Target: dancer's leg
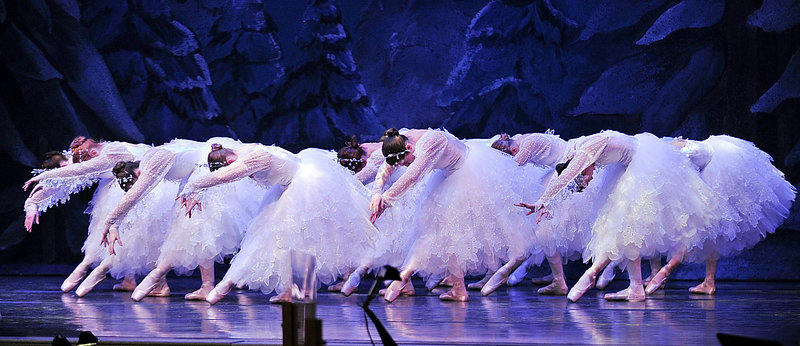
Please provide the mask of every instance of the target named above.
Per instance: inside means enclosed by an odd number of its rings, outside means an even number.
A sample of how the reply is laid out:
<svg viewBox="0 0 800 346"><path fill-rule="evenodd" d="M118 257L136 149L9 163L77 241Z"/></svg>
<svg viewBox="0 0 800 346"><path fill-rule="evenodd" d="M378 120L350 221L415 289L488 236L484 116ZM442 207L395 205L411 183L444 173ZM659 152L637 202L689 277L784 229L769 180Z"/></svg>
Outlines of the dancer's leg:
<svg viewBox="0 0 800 346"><path fill-rule="evenodd" d="M601 275L597 278L597 282L596 287L599 289L605 289L608 285L615 277L615 268L619 265L616 263L611 263L604 269Z"/></svg>
<svg viewBox="0 0 800 346"><path fill-rule="evenodd" d="M490 279L494 273L494 271L489 269L482 279L476 282L467 285L468 290L481 290Z"/></svg>
<svg viewBox="0 0 800 346"><path fill-rule="evenodd" d="M628 273L630 282L629 287L617 293L609 293L604 296L605 300L624 301L642 301L646 299L646 297L642 282L641 269L641 256L627 263L626 270Z"/></svg>
<svg viewBox="0 0 800 346"><path fill-rule="evenodd" d="M357 290L360 284L360 280L366 273L368 269L368 266L362 265L351 273L344 282L342 286L340 291L344 296L348 296Z"/></svg>
<svg viewBox="0 0 800 346"><path fill-rule="evenodd" d="M515 286L524 280L527 274L527 271L530 265L530 258L525 260L522 264L515 269L509 277L507 281L507 285L511 286Z"/></svg>
<svg viewBox="0 0 800 346"><path fill-rule="evenodd" d="M715 292L715 278L718 261L718 258L710 259L706 260L705 278L703 282L699 285L693 287L689 289L690 292L696 294L702 294L713 295Z"/></svg>
<svg viewBox="0 0 800 346"><path fill-rule="evenodd" d="M657 256L650 259L649 260L651 270L649 276L643 280L643 283L646 287L650 282L657 274L661 269L661 256Z"/></svg>
<svg viewBox="0 0 800 346"><path fill-rule="evenodd" d="M525 257L520 257L510 261L497 270L486 283L481 290L481 292L484 296L492 293L503 284L507 282L508 276L519 266L525 261Z"/></svg>
<svg viewBox="0 0 800 346"><path fill-rule="evenodd" d="M209 259L203 261L199 266L201 277L201 287L197 290L193 292L189 293L185 295L185 300L205 300L210 292L214 289L214 265L213 260Z"/></svg>
<svg viewBox="0 0 800 346"><path fill-rule="evenodd" d="M570 301L575 302L581 298L585 293L587 291L593 287L596 281L597 276L611 261L606 256L602 256L589 267L569 292L567 297Z"/></svg>
<svg viewBox="0 0 800 346"><path fill-rule="evenodd" d="M452 284L452 288L449 292L444 293L439 296L440 300L447 301L453 301L464 302L468 300L468 293L465 284L463 274L456 274L450 275L451 280Z"/></svg>
<svg viewBox="0 0 800 346"><path fill-rule="evenodd" d="M664 285L667 278L676 267L677 265L681 263L684 256L684 252L680 252L673 255L664 267L659 270L652 278L648 285L647 284L646 292L648 295L653 293L657 290Z"/></svg>
<svg viewBox="0 0 800 346"><path fill-rule="evenodd" d="M538 289L538 294L543 295L566 295L568 292L568 286L566 285L561 256L557 254L554 256L548 256L547 259L553 274L553 280L551 284L545 287Z"/></svg>

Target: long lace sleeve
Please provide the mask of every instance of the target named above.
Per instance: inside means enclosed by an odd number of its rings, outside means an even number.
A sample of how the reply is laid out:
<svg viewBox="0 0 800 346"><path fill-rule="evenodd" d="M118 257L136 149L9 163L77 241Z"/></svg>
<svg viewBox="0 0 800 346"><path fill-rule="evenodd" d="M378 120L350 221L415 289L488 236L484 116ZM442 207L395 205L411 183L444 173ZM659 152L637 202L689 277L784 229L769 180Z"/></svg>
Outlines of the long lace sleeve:
<svg viewBox="0 0 800 346"><path fill-rule="evenodd" d="M156 149L152 152L147 154L142 161L140 168L140 174L137 180L129 190L125 194L119 203L111 213L106 222L107 228L119 222L136 204L140 200L150 191L161 182L175 161L175 155L167 150L161 149Z"/></svg>
<svg viewBox="0 0 800 346"><path fill-rule="evenodd" d="M513 159L521 166L532 160L536 162L536 158L541 158L546 157L549 155L551 148L551 143L547 138L536 135L529 135L522 138L519 143L519 150Z"/></svg>
<svg viewBox="0 0 800 346"><path fill-rule="evenodd" d="M572 181L584 170L592 164L597 161L598 155L600 155L608 143L608 137L598 136L597 138L589 139L582 143L580 147L576 149L567 168L562 171L558 176L551 178L545 191L536 204L549 205L550 200L555 196Z"/></svg>
<svg viewBox="0 0 800 346"><path fill-rule="evenodd" d="M383 194L383 199L390 205L404 194L421 180L432 170L434 165L440 158L445 151L447 144L447 139L443 134L434 132L430 135L424 135L418 142L414 154L416 157L412 163L399 179Z"/></svg>
<svg viewBox="0 0 800 346"><path fill-rule="evenodd" d="M181 193L184 196L188 196L213 186L233 182L249 176L257 172L265 170L269 168L274 158L268 151L262 148L257 148L242 154L238 159L229 165L221 168L193 182L186 185Z"/></svg>
<svg viewBox="0 0 800 346"><path fill-rule="evenodd" d="M46 201L50 198L45 194L45 190L37 186L37 188L33 190L31 194L24 203L24 210L26 214L33 213L43 212L49 208L47 207L54 205L55 203L51 204Z"/></svg>
<svg viewBox="0 0 800 346"><path fill-rule="evenodd" d="M396 167L389 164L385 162L381 164L376 175L374 184L373 185L373 195L378 194L382 194L385 185L393 173L396 169Z"/></svg>
<svg viewBox="0 0 800 346"><path fill-rule="evenodd" d="M123 149L121 150L105 150L98 156L89 160L44 172L35 177L42 181L52 179L66 179L96 175L111 170L116 163L122 161L131 161L135 159L133 154Z"/></svg>
<svg viewBox="0 0 800 346"><path fill-rule="evenodd" d="M361 184L368 184L371 180L376 179L376 175L377 175L380 168L385 160L380 150L375 150L368 158L365 167L360 171L355 174L357 179L363 183Z"/></svg>

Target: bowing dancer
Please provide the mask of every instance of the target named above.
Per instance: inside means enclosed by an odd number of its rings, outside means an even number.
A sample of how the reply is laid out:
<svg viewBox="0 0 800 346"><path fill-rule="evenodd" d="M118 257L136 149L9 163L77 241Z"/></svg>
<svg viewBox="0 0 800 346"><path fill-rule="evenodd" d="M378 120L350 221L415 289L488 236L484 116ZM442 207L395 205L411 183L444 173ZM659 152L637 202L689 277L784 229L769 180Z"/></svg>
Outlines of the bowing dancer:
<svg viewBox="0 0 800 346"><path fill-rule="evenodd" d="M204 202L202 192L214 186L230 183L249 177L262 186L271 186L261 204L259 213L252 221L242 242L241 250L235 255L225 276L208 295L206 300L213 305L228 294L234 285L244 286L267 293L277 290L281 293L269 299L275 303L291 301L292 293L291 251L299 251L316 257L315 274L318 282L327 284L344 275L347 270L356 267L358 255L370 249L376 233L366 209L368 204L363 187L348 171L332 160L329 152L318 149L307 149L296 155L278 147L249 144L235 150L221 151L220 159L229 164L208 175L186 185L181 194L188 212L203 202L203 210L212 207Z"/></svg>
<svg viewBox="0 0 800 346"><path fill-rule="evenodd" d="M508 172L512 172L516 165L498 152L484 145L467 145L447 132L439 130L409 130L403 135L393 128L386 131L382 149L386 161L378 174L370 208L373 220L377 220L387 208L396 204L414 187L435 170L441 173L438 178L429 180L425 186L429 191L416 209L413 226L417 235L410 247L401 274L401 281L395 281L387 289L384 298L391 303L411 284L410 277L416 271L424 277L451 277L453 285L451 290L439 296L442 301L465 301L469 299L463 276L473 274L484 274L488 270L495 269L512 254L520 253L524 250L521 214L514 211L511 204L514 198L522 198L511 186ZM383 183L397 166L409 166L405 173L384 192Z"/></svg>
<svg viewBox="0 0 800 346"><path fill-rule="evenodd" d="M689 289L690 293L710 295L716 293L715 280L717 263L720 257L732 256L752 247L778 228L789 215L791 206L796 196L796 189L785 179L784 174L772 165L772 157L759 149L751 142L724 135L710 137L703 141L680 139L674 140L671 144L679 148L699 170L702 178L733 210L733 216L720 215L715 238L708 239L700 246L695 246L694 251L673 253L667 264L658 271L646 288L646 293L651 294L658 290L677 265L684 261L706 263L705 279L702 283Z"/></svg>
<svg viewBox="0 0 800 346"><path fill-rule="evenodd" d="M715 194L702 180L685 157L653 135L646 133L631 136L613 131L604 132L572 140L564 159L567 163L565 170L557 177L550 180L544 194L533 204L521 203L517 205L530 209L529 214L536 213L538 218L560 210L551 210L551 204L556 196L579 176L578 187L586 187L592 180L595 167L602 169L619 164L619 169L607 171L603 189L608 192L599 192L592 208L598 209L592 228L592 236L584 253L584 261L592 260L592 265L568 293L568 300L575 302L589 289L594 286L597 275L612 261L626 262L630 283L628 288L619 292L606 294L604 298L610 300L643 301L646 297L641 276L641 258L670 252L682 244L697 244L714 236L709 232L713 223L725 207L715 198Z"/></svg>
<svg viewBox="0 0 800 346"><path fill-rule="evenodd" d="M85 256L61 285L62 292L68 292L78 286L93 266L98 266L108 255L100 245L103 225L106 219L122 197L124 192L118 188L111 170L118 161L137 160L150 146L142 144L133 144L122 142L106 142L80 136L74 139L70 145L72 163L68 165L41 173L27 181L22 189L26 189L33 184L37 184L26 202L26 219L32 224L40 213L55 205L68 201L70 196L98 182L98 186L95 191L86 213L91 214L87 237L81 249ZM119 291L131 291L135 285L135 278L131 275L126 275L122 283L114 285L113 289ZM89 292L81 289L77 294L82 296Z"/></svg>
<svg viewBox="0 0 800 346"><path fill-rule="evenodd" d="M189 275L199 267L201 276L201 285L199 289L185 295L185 300L204 300L214 286L214 261L221 262L225 256L231 255L237 251L247 226L254 216L265 190L246 180L223 187L216 187L204 191L204 198L210 202L210 208L185 217L180 201L174 199L166 216L169 221L163 242L159 247L155 266L135 289L131 297L135 301L139 301L165 283L166 274L171 270L180 275ZM243 145L238 141L227 138L213 138L205 142L199 142L179 140L155 149L142 163L142 167L147 166L149 170L143 172L139 170L129 172L129 177L136 178L136 185L143 189L159 184L164 180L177 181L183 184L198 180L226 164L215 159L223 148L218 142L224 143L230 147L237 148ZM138 179L144 173L148 179ZM145 199L140 199L134 203L144 203ZM149 162L158 162L155 166Z"/></svg>
<svg viewBox="0 0 800 346"><path fill-rule="evenodd" d="M537 290L539 295L566 295L568 291L563 270L562 258L579 259L591 237L591 224L594 220L593 203L604 184L603 174L600 174L595 184L587 188L580 187L574 182L553 200L553 208L560 212L550 217L537 220L531 218L529 227L534 228L533 236L527 239L527 253L507 263L497 271L481 290L484 295L490 294L508 280L517 267L522 264L526 257L534 264L541 264L542 256L546 258L551 269L553 278L551 283ZM533 133L520 135L512 139L507 135L502 135L492 146L497 149L511 154L518 165L528 168L519 184L528 188L524 198L538 199L543 191L541 186L560 174L567 165L557 165L567 150L568 142L551 133Z"/></svg>

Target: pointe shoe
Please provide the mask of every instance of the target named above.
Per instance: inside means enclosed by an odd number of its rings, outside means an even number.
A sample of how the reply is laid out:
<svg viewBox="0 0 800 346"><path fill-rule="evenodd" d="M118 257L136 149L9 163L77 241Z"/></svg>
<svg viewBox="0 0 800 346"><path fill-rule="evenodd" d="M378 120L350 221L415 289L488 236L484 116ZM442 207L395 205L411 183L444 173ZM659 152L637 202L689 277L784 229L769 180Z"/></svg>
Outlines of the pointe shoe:
<svg viewBox="0 0 800 346"><path fill-rule="evenodd" d="M76 287L87 274L88 270L88 266L80 266L75 268L71 274L65 279L60 288L63 292L67 293Z"/></svg>
<svg viewBox="0 0 800 346"><path fill-rule="evenodd" d="M480 290L482 295L486 296L494 292L499 287L507 282L508 278L507 274L503 271L497 271L486 283Z"/></svg>
<svg viewBox="0 0 800 346"><path fill-rule="evenodd" d="M508 277L507 284L507 285L511 286L515 286L522 282L525 278L527 274L527 263L524 263L515 269L515 271Z"/></svg>
<svg viewBox="0 0 800 346"><path fill-rule="evenodd" d="M657 273L647 285L645 291L648 296L652 294L665 285L666 280L668 276L668 273L662 269Z"/></svg>
<svg viewBox="0 0 800 346"><path fill-rule="evenodd" d="M554 282L547 286L538 289L537 292L539 295L543 295L562 296L567 295L568 291L568 287L563 283L558 283L554 281Z"/></svg>
<svg viewBox="0 0 800 346"><path fill-rule="evenodd" d="M541 277L533 278L532 277L531 281L533 285L547 285L553 282L553 276L554 275L550 274L547 275Z"/></svg>
<svg viewBox="0 0 800 346"><path fill-rule="evenodd" d="M76 290L76 295L79 297L83 297L87 294L98 284L103 281L106 277L107 272L104 270L100 270L97 268L95 268L78 287Z"/></svg>
<svg viewBox="0 0 800 346"><path fill-rule="evenodd" d="M166 281L167 280L162 279L161 283L153 290L147 294L147 296L152 297L168 297L171 295L171 291Z"/></svg>
<svg viewBox="0 0 800 346"><path fill-rule="evenodd" d="M344 284L344 281L338 283L333 285L329 285L327 288L329 292L339 292L341 291Z"/></svg>
<svg viewBox="0 0 800 346"><path fill-rule="evenodd" d="M161 282L161 274L154 271L151 271L132 292L131 299L135 301L141 301L145 297L149 295Z"/></svg>
<svg viewBox="0 0 800 346"><path fill-rule="evenodd" d="M390 303L397 299L403 292L407 286L411 285L408 280L403 280L401 281L394 281L386 290L384 296L384 300Z"/></svg>
<svg viewBox="0 0 800 346"><path fill-rule="evenodd" d="M184 297L185 300L195 301L199 301L206 300L206 299L213 288L213 286L201 286L199 289L193 292L186 294Z"/></svg>
<svg viewBox="0 0 800 346"><path fill-rule="evenodd" d="M286 302L292 302L292 294L289 292L284 292L282 293L274 296L269 299L270 304L280 304Z"/></svg>
<svg viewBox="0 0 800 346"><path fill-rule="evenodd" d="M491 276L487 274L480 280L476 282L468 284L467 287L468 290L481 290L489 280Z"/></svg>
<svg viewBox="0 0 800 346"><path fill-rule="evenodd" d="M690 288L689 291L693 294L697 294L714 295L715 293L715 285L710 285L705 282L702 283L696 286Z"/></svg>
<svg viewBox="0 0 800 346"><path fill-rule="evenodd" d="M604 295L604 299L610 301L621 301L638 302L646 300L646 295L642 292L634 292L630 287L626 289L615 293L609 293Z"/></svg>
<svg viewBox="0 0 800 346"><path fill-rule="evenodd" d="M606 288L614 278L615 277L615 273L612 268L612 270L604 271L597 279L596 288L601 289L601 290Z"/></svg>
<svg viewBox="0 0 800 346"><path fill-rule="evenodd" d="M466 291L462 292L456 292L455 288L447 292L440 295L439 299L443 301L465 302L467 301L469 296L467 292ZM463 285L462 288L463 290Z"/></svg>
<svg viewBox="0 0 800 346"><path fill-rule="evenodd" d="M123 281L112 286L112 290L115 291L124 292L128 292L133 291L136 287L137 286L135 280L131 279L129 279L126 277Z"/></svg>
<svg viewBox="0 0 800 346"><path fill-rule="evenodd" d="M223 298L230 292L234 285L232 281L223 281L218 284L215 288L211 290L206 298L206 301L213 305L215 304Z"/></svg>
<svg viewBox="0 0 800 346"><path fill-rule="evenodd" d="M361 274L357 271L351 274L343 284L340 290L343 295L347 297L357 290L360 284Z"/></svg>
<svg viewBox="0 0 800 346"><path fill-rule="evenodd" d="M426 282L425 286L428 291L432 291L438 286L442 283L443 279L439 278L429 278ZM387 282L389 283L384 282L384 285L387 286L391 285L392 281Z"/></svg>
<svg viewBox="0 0 800 346"><path fill-rule="evenodd" d="M595 285L596 279L596 275L588 275L588 273L584 273L578 281L568 293L567 298L572 302L576 302L590 289Z"/></svg>

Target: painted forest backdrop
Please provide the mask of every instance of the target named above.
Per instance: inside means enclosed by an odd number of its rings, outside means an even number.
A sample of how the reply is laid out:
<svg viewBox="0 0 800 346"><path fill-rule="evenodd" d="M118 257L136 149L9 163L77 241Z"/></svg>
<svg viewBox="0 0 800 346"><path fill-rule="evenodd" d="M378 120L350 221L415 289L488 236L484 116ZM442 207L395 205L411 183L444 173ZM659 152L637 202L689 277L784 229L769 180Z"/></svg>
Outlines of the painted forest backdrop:
<svg viewBox="0 0 800 346"><path fill-rule="evenodd" d="M77 134L106 139L159 144L177 137L202 140L212 136L229 136L248 142L276 144L296 152L304 147L339 148L351 133L365 140L376 140L387 127L444 128L462 138L489 137L500 132L521 133L553 129L565 139L609 129L702 139L712 134L727 134L750 140L773 156L776 165L795 186L800 178L800 1L640 0L569 1L565 0L309 1L217 0L0 0L0 153L4 178L0 184L0 263L68 263L78 260L88 221L83 212L92 193L87 190L65 205L46 212L32 234L24 232L22 206L26 193L19 188L49 150L64 149ZM798 268L793 250L800 242L796 233L783 230L775 248L753 250L789 256L788 268ZM800 230L800 218L794 213L784 228Z"/></svg>

